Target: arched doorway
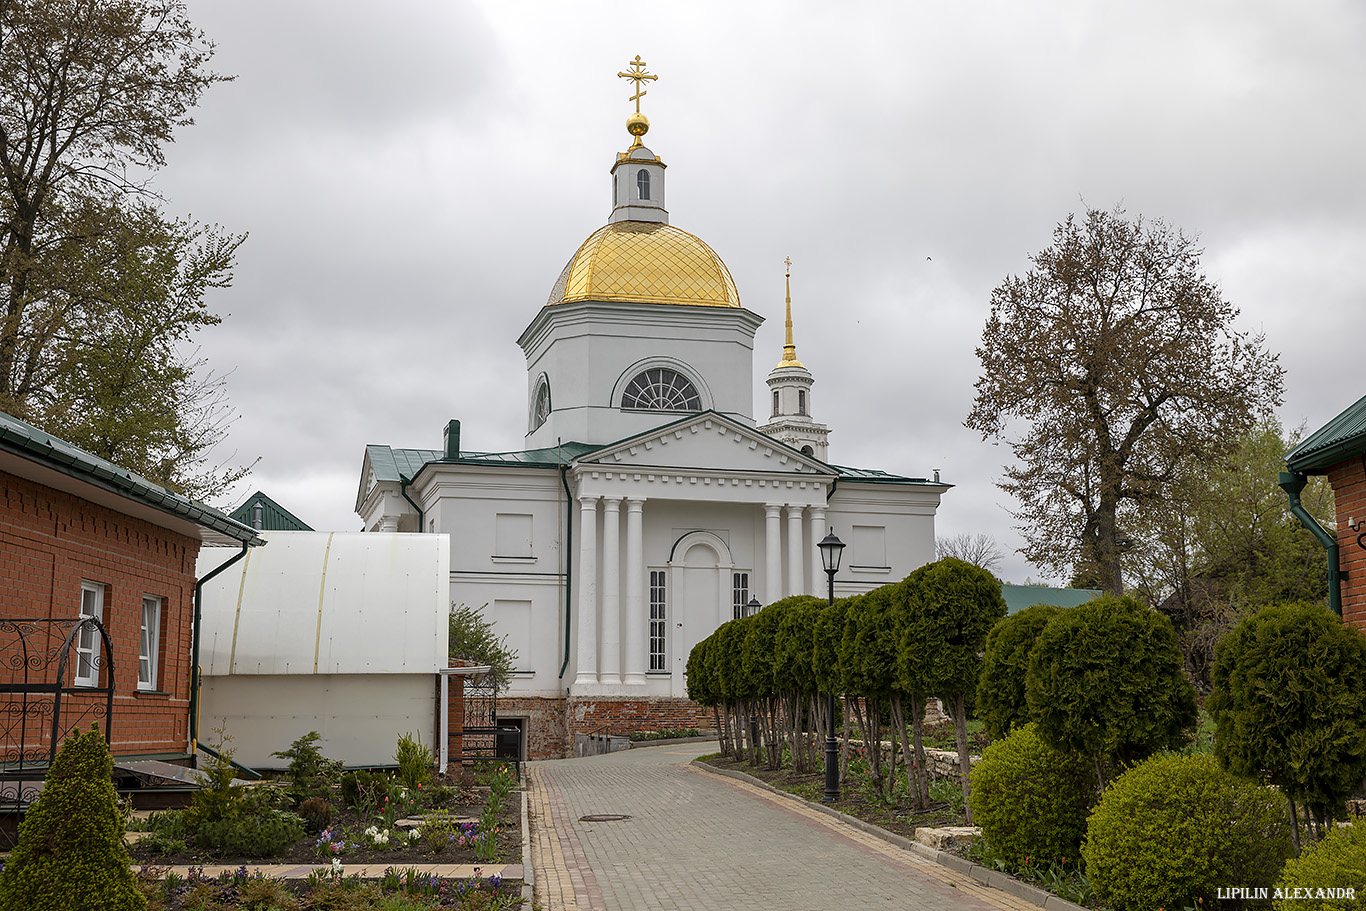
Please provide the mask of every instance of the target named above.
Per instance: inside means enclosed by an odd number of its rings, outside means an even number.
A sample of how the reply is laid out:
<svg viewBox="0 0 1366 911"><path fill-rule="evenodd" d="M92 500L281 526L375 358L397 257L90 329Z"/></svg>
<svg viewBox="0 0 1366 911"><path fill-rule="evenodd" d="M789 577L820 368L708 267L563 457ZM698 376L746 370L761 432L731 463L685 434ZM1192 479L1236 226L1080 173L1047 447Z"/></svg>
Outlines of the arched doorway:
<svg viewBox="0 0 1366 911"><path fill-rule="evenodd" d="M686 696L686 663L693 647L712 633L723 620L729 618L730 604L729 589L733 564L730 549L724 540L711 532L696 531L681 536L673 547L669 565L673 611L670 648L672 679L672 693L677 696Z"/></svg>

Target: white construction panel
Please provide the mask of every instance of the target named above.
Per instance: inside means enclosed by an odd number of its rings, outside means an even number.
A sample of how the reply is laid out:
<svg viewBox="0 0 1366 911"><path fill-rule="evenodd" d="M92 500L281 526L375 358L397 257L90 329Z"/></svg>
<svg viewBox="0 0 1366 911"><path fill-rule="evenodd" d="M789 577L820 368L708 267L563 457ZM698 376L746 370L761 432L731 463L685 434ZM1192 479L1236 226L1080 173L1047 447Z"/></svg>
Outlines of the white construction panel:
<svg viewBox="0 0 1366 911"><path fill-rule="evenodd" d="M302 532L262 532L268 544L250 550L247 557L223 571L204 586L201 662L205 676L256 674L272 675L430 673L446 666L450 542L446 535ZM226 559L223 549L204 549L199 564L201 578Z"/></svg>
<svg viewBox="0 0 1366 911"><path fill-rule="evenodd" d="M201 740L213 747L218 726L225 726L236 761L253 768L286 768L287 762L270 754L287 749L294 740L316 729L321 737L319 747L323 755L351 766L393 764L398 737L406 733L420 737L423 743L434 748L436 720L436 676L427 674L384 674L372 675L260 676L205 677L202 693Z"/></svg>

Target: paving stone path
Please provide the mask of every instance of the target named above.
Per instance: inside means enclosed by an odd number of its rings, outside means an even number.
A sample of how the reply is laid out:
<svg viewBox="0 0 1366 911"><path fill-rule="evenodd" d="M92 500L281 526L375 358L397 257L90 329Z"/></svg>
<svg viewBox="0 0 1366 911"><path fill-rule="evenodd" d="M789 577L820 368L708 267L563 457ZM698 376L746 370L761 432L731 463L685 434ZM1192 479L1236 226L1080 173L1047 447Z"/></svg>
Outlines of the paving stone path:
<svg viewBox="0 0 1366 911"><path fill-rule="evenodd" d="M533 763L529 766L529 810L536 899L545 911L708 909L853 909L912 908L933 911L1038 911L1037 906L881 840L829 816L749 784L710 773L689 764L693 757L716 750L714 742L630 750L592 758ZM631 819L585 823L582 816L624 814Z"/></svg>

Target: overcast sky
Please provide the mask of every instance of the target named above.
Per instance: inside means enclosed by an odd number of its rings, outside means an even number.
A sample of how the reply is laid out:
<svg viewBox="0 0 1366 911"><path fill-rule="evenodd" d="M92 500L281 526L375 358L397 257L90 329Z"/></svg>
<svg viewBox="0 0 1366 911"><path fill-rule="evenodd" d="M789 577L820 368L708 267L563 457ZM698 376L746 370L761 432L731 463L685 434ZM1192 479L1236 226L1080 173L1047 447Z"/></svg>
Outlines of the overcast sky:
<svg viewBox="0 0 1366 911"><path fill-rule="evenodd" d="M938 534L989 533L1013 551L1012 502L993 485L1009 453L963 428L979 367L975 356L992 289L1048 243L1055 223L1088 205L1162 218L1201 239L1206 273L1242 311L1240 328L1263 333L1288 373L1283 422L1316 428L1366 392L1366 5L1358 2L801 2L549 2L188 0L192 19L219 45L214 68L238 79L209 90L156 180L169 212L247 233L233 287L210 298L225 322L201 334L202 355L230 377L230 397L241 415L221 456L262 459L250 479L217 505L232 508L258 486L318 530L359 530L354 505L365 444L437 448L447 419L461 419L464 449L520 449L525 428L525 361L516 343L574 250L610 213L608 167L628 142L628 82L615 76L638 53L658 77L642 105L652 124L647 143L668 165L670 223L704 238L731 268L745 307L767 318L756 339L754 390L761 416L765 374L782 353L784 257L791 256L797 354L814 374L813 415L831 427L830 461L950 481L937 521ZM1010 582L1042 575L1014 553L1001 569Z"/></svg>

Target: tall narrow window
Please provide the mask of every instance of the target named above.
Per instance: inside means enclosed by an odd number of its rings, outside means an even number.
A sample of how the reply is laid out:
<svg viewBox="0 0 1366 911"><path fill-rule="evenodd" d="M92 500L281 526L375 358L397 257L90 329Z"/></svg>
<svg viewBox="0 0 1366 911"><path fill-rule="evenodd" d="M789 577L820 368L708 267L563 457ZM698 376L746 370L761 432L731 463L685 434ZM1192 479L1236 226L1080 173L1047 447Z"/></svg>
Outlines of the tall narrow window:
<svg viewBox="0 0 1366 911"><path fill-rule="evenodd" d="M733 619L739 619L748 615L749 589L749 573L735 572L733 576Z"/></svg>
<svg viewBox="0 0 1366 911"><path fill-rule="evenodd" d="M807 415L806 391L798 389L798 414L803 416Z"/></svg>
<svg viewBox="0 0 1366 911"><path fill-rule="evenodd" d="M665 595L666 585L666 573L662 571L650 571L650 578L649 668L650 671L666 671L666 652L667 620Z"/></svg>
<svg viewBox="0 0 1366 911"><path fill-rule="evenodd" d="M160 627L162 599L154 596L144 596L142 606L142 615L139 658L138 690L156 690L158 681L158 655L160 643Z"/></svg>
<svg viewBox="0 0 1366 911"><path fill-rule="evenodd" d="M83 626L77 635L76 644L77 663L74 678L74 686L97 686L99 682L99 662L98 658L99 640L98 631L92 626ZM102 584L82 581L80 618L92 617L101 620L105 590Z"/></svg>
<svg viewBox="0 0 1366 911"><path fill-rule="evenodd" d="M650 200L650 176L648 170L642 169L638 171L637 180L639 199L646 200Z"/></svg>
<svg viewBox="0 0 1366 911"><path fill-rule="evenodd" d="M772 413L775 417L779 414L780 394L778 390L774 390L772 395L773 401Z"/></svg>
<svg viewBox="0 0 1366 911"><path fill-rule="evenodd" d="M549 383L544 381L538 388L533 406L532 425L533 430L544 424L551 412L551 401Z"/></svg>

